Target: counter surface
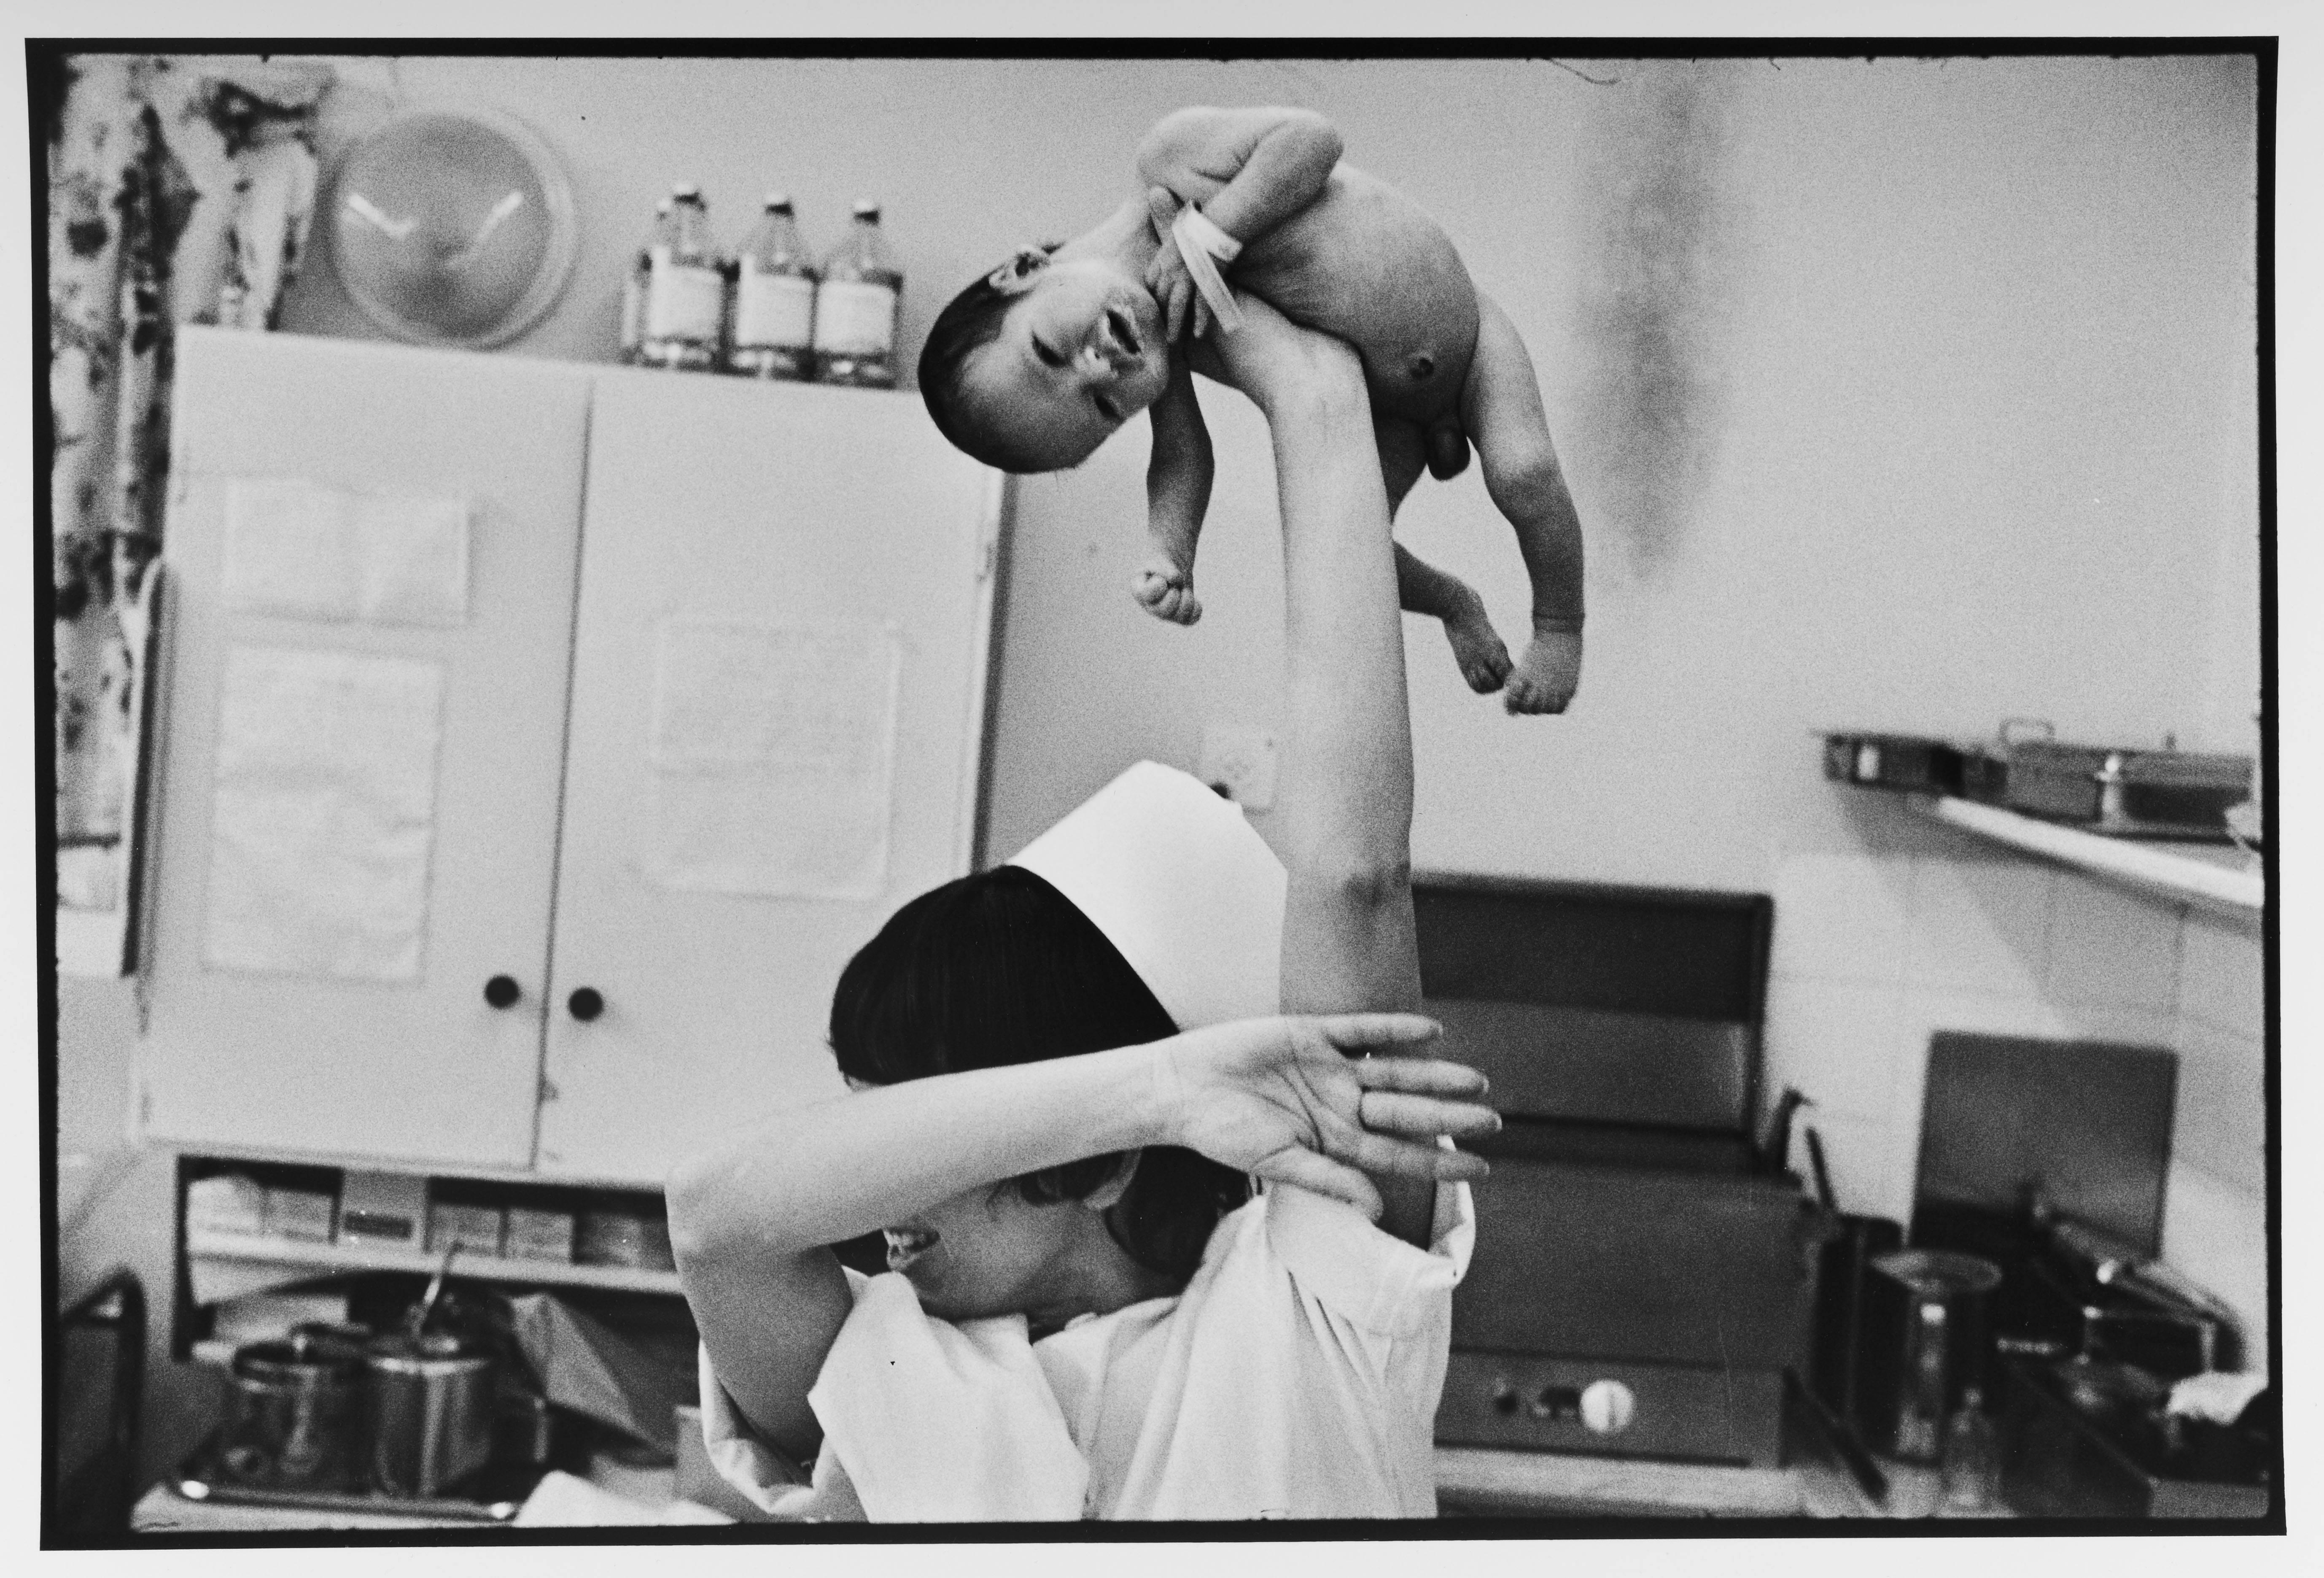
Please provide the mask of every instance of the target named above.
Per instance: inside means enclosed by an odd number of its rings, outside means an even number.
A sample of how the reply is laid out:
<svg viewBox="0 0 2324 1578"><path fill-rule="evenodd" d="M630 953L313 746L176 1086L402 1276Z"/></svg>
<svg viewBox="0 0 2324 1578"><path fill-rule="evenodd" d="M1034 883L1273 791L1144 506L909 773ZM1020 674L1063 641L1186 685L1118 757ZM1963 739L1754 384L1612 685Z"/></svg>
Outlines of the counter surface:
<svg viewBox="0 0 2324 1578"><path fill-rule="evenodd" d="M1891 1492L1883 1505L1872 1504L1838 1465L1804 1453L1785 1467L1764 1470L1444 1447L1436 1452L1440 1499L1446 1517L1914 1518L1928 1516L1937 1501L1934 1471L1886 1463ZM376 1514L190 1500L166 1481L152 1488L134 1510L133 1530L145 1534L254 1532L270 1530L465 1528L476 1531L500 1526L467 1521L429 1520ZM530 1525L646 1525L711 1521L716 1515L673 1500L670 1471L645 1471L598 1464L587 1481L570 1482L600 1492L595 1497L568 1488L525 1522Z"/></svg>

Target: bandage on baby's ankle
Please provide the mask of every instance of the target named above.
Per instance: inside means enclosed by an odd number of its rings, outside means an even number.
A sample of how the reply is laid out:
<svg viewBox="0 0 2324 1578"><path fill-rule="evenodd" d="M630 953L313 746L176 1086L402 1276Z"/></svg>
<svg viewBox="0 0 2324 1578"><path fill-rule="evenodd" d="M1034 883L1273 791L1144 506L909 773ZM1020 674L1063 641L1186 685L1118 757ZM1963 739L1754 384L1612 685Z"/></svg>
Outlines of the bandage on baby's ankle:
<svg viewBox="0 0 2324 1578"><path fill-rule="evenodd" d="M1172 226L1172 232L1190 276L1221 327L1231 333L1242 326L1243 316L1213 259L1231 262L1241 251L1241 244L1225 233L1191 203L1182 208Z"/></svg>

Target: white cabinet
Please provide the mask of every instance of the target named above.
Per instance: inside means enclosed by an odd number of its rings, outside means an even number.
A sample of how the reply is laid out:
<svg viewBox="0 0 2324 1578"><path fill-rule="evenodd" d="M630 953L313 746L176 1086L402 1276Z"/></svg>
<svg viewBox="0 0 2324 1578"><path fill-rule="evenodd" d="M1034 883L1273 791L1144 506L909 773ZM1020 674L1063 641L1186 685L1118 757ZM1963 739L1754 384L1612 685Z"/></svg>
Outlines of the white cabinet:
<svg viewBox="0 0 2324 1578"><path fill-rule="evenodd" d="M441 355L333 342L189 330L179 341L161 701L151 942L141 963L150 1029L141 1060L144 1130L155 1139L509 1167L530 1161L541 1029L536 1016L491 1008L481 988L495 974L538 983L547 966L577 540L591 385L585 370L511 360L463 359L452 378ZM438 661L445 675L420 978L386 983L212 969L206 964L222 677L232 647L353 652ZM450 629L310 621L228 613L222 592L229 490L235 478L303 478L354 493L460 494L472 500L468 621Z"/></svg>
<svg viewBox="0 0 2324 1578"><path fill-rule="evenodd" d="M209 1150L653 1185L706 1130L837 1085L823 1040L830 989L843 961L905 898L968 869L978 785L999 477L951 451L911 397L195 329L180 340L154 859L139 1112L148 1139ZM443 675L423 932L417 975L378 982L208 964L220 709L229 654L239 647L420 660ZM876 883L833 899L704 891L656 856L671 816L654 789L655 707L671 704L660 663L669 629L867 631L898 655L884 859ZM467 615L453 627L280 617L230 609L222 592L229 492L238 478L301 478L357 494L457 495L471 502ZM516 983L516 1001L495 1008L484 988L497 975ZM585 986L604 1006L586 1020L571 1010Z"/></svg>
<svg viewBox="0 0 2324 1578"><path fill-rule="evenodd" d="M898 904L970 867L981 752L991 552L1000 478L955 455L912 397L642 372L602 379L593 413L538 1164L542 1170L655 1178L709 1124L744 1121L770 1103L840 1090L825 1044L830 992L844 963ZM899 650L884 880L869 898L811 899L674 890L651 880L646 825L656 803L647 744L667 629L871 632L867 661L890 642ZM582 988L599 993L603 1012L584 1022L567 1006Z"/></svg>

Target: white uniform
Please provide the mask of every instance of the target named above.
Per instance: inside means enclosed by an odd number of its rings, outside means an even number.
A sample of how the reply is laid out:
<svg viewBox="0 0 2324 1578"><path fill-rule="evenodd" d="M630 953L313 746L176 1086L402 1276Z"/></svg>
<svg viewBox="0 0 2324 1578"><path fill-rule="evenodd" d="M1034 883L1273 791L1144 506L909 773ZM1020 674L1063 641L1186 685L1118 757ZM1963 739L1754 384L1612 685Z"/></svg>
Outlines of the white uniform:
<svg viewBox="0 0 2324 1578"><path fill-rule="evenodd" d="M925 1315L904 1277L849 1275L856 1302L807 1398L826 1435L811 1485L749 1433L701 1354L703 1417L711 1462L755 1502L779 1517L924 1520L1434 1517L1432 1435L1449 1345L1452 1291L1467 1266L1475 1229L1466 1185L1439 1185L1431 1247L1424 1251L1388 1236L1341 1202L1279 1185L1221 1221L1185 1293L1081 1319L1036 1343L1020 1315L954 1324Z"/></svg>

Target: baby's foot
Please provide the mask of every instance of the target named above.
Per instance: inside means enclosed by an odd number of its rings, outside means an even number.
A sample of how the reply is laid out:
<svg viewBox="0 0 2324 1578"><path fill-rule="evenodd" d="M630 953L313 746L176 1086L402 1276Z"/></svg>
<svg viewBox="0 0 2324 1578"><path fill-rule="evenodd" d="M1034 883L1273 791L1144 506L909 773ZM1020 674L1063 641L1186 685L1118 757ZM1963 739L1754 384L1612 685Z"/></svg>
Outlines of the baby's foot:
<svg viewBox="0 0 2324 1578"><path fill-rule="evenodd" d="M1538 629L1510 678L1504 696L1505 708L1513 715L1562 714L1577 688L1582 655L1581 632Z"/></svg>
<svg viewBox="0 0 2324 1578"><path fill-rule="evenodd" d="M1158 558L1139 569L1133 585L1133 594L1139 604L1154 616L1185 626L1198 622L1202 613L1201 604L1191 588L1190 572Z"/></svg>
<svg viewBox="0 0 2324 1578"><path fill-rule="evenodd" d="M1442 621L1465 682L1478 694L1487 694L1501 687L1512 670L1506 648L1490 623L1482 602L1471 592L1465 609Z"/></svg>

